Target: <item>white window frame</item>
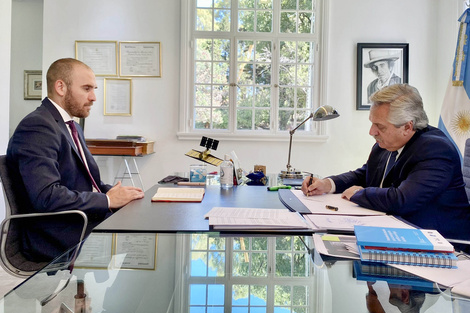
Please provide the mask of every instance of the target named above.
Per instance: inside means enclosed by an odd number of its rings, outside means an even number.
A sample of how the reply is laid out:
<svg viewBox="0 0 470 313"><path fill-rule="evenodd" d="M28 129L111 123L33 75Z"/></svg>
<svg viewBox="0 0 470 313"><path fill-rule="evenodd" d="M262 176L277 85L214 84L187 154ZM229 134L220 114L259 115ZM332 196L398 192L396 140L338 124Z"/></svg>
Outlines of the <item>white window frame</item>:
<svg viewBox="0 0 470 313"><path fill-rule="evenodd" d="M198 140L203 136L210 135L218 140L247 141L273 141L280 142L289 140L289 135L288 131L279 131L275 129L268 131L263 130L257 131L249 131L202 129L193 129L193 89L194 87L193 76L194 71L193 64L194 43L192 37L192 28L194 24L193 17L194 4L195 0L181 0L181 16L180 69L180 91L179 112L178 129L177 136L179 140ZM318 8L316 18L315 26L318 31L318 45L316 51L317 57L315 61L315 79L313 89L313 107L315 108L321 105L328 104L326 89L327 75L326 65L327 63L329 0L316 0L316 4ZM326 142L329 137L327 133L327 123L323 122L314 122L312 131L302 131L298 130L296 133L296 142ZM250 38L257 39L257 34L243 34L236 35L237 38L248 39ZM233 123L235 109L232 105L230 109L230 119ZM290 40L279 35L278 40ZM232 28L237 23L232 20ZM272 118L277 118L277 116L272 116Z"/></svg>
<svg viewBox="0 0 470 313"><path fill-rule="evenodd" d="M214 285L225 285L224 300L225 308L232 308L232 286L240 284L253 286L256 285L263 285L267 286L268 294L267 312L273 312L273 305L272 296L276 285L285 286L304 286L308 288L308 298L309 302L308 307L310 313L318 311L315 309L317 296L319 291L316 277L317 275L313 262L308 260L308 265L309 277L280 277L275 275L276 257L275 238L267 235L268 239L267 262L267 277L234 277L231 271L233 254L240 251L233 250L233 238L226 236L225 250L225 276L217 277L202 276L200 277L191 277L190 271L191 241L191 234L182 234L177 236L176 242L175 299L175 308L174 312L188 312L189 304L189 288L191 284ZM293 234L288 235L285 236L295 237L293 236L309 237L302 234L295 235ZM312 256L306 251L304 251L306 258L308 259ZM250 238L254 235L247 235L242 237ZM292 304L288 307L296 306Z"/></svg>

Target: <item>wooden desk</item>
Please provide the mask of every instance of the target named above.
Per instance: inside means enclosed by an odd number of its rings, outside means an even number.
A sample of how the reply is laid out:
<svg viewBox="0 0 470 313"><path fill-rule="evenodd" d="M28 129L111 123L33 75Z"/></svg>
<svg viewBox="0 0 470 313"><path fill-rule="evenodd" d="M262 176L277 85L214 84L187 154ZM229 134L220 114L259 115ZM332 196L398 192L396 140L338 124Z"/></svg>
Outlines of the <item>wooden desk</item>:
<svg viewBox="0 0 470 313"><path fill-rule="evenodd" d="M258 208L272 208L285 209L285 207L278 198L278 192L268 191L265 186L235 186L231 189L225 190L216 185L212 186L206 186L206 192L203 201L199 203L155 202L151 202L151 198L156 192L159 186L166 187L174 185L156 185L145 192L145 198L134 201L121 209L99 225L93 230L96 232L164 232L209 231L208 220L205 220L203 216L214 207L235 207ZM190 187L180 187L183 188L192 188Z"/></svg>

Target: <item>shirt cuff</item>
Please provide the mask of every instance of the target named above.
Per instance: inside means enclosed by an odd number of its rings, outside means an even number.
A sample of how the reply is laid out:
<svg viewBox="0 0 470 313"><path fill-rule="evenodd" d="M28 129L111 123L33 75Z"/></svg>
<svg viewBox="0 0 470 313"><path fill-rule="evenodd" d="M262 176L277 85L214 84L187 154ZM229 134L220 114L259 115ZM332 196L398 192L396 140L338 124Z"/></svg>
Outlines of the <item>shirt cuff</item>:
<svg viewBox="0 0 470 313"><path fill-rule="evenodd" d="M330 178L325 178L330 181L332 187L331 188L329 192L328 193L328 194L332 194L335 193L336 189L336 186L334 181Z"/></svg>
<svg viewBox="0 0 470 313"><path fill-rule="evenodd" d="M105 194L107 198L108 206L109 211L112 212L113 212L110 207L110 200L109 196Z"/></svg>

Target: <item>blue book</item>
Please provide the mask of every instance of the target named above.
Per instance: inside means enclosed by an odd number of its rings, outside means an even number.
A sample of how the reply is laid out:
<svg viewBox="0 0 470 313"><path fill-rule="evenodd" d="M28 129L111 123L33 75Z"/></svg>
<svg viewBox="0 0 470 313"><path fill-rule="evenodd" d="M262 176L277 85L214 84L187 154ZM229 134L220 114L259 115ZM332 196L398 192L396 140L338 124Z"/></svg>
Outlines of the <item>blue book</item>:
<svg viewBox="0 0 470 313"><path fill-rule="evenodd" d="M395 228L386 227L364 226L360 226L356 225L354 228L358 246L371 249L396 250L427 251L454 252L454 248L437 230L419 229Z"/></svg>
<svg viewBox="0 0 470 313"><path fill-rule="evenodd" d="M396 264L431 267L448 268L457 268L457 261L458 259L454 253L436 252L418 252L394 250L366 249L362 246L358 246L361 261L372 262L377 262L387 264Z"/></svg>
<svg viewBox="0 0 470 313"><path fill-rule="evenodd" d="M366 262L355 260L353 263L353 272L357 280L372 282L378 281L385 281L393 285L403 285L413 290L419 290L428 292L432 292L436 291L434 287L434 282L422 278L418 276L400 269L383 264L382 263Z"/></svg>

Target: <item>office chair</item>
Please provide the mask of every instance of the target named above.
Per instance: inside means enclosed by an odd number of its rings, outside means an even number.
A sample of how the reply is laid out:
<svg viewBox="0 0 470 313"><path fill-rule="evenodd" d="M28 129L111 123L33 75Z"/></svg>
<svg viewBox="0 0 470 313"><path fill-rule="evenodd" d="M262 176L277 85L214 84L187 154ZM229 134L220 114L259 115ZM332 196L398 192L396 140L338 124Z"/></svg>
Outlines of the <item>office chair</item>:
<svg viewBox="0 0 470 313"><path fill-rule="evenodd" d="M465 188L469 202L470 202L470 139L469 137L466 141L463 159L462 174L463 172L463 179L465 183Z"/></svg>
<svg viewBox="0 0 470 313"><path fill-rule="evenodd" d="M21 251L21 228L30 223L40 223L41 220L56 218L61 215L78 217L81 222L83 219L83 226L79 241L80 243L84 238L88 222L86 214L78 210L73 210L60 212L44 213L32 213L22 214L19 212L28 212L24 207L29 205L28 198L24 186L16 184L12 173L6 165L6 155L0 155L0 178L5 200L5 217L0 226L0 265L10 274L17 277L24 278L28 277L45 267L50 262L34 262L27 259Z"/></svg>

